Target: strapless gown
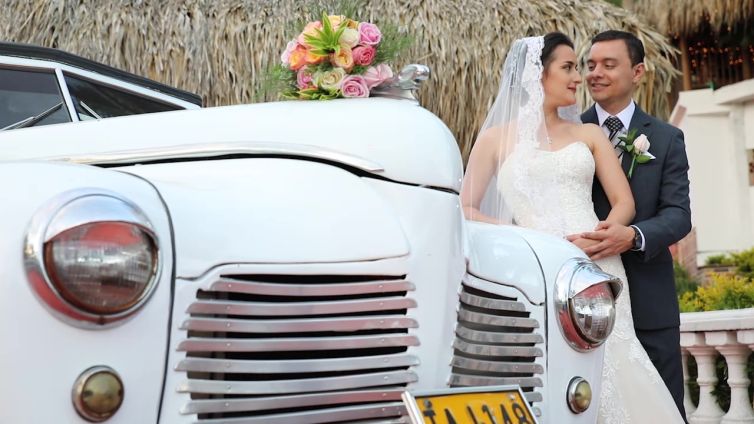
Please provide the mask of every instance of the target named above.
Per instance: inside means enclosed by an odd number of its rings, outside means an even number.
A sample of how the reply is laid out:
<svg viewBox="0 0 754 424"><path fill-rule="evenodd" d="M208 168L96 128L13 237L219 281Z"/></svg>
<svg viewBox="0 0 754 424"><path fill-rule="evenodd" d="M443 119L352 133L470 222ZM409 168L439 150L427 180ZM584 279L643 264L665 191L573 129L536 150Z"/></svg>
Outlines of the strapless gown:
<svg viewBox="0 0 754 424"><path fill-rule="evenodd" d="M497 186L517 225L539 230L559 236L592 231L598 223L591 197L595 166L593 155L584 142L573 142L556 151L535 150L519 155L514 151L501 167L497 177ZM630 303L630 293L623 265L619 255L595 261L599 267L622 280L624 288L616 303L616 322L612 333L606 342L599 405L598 422L609 424L646 423L683 423L672 397L635 334Z"/></svg>

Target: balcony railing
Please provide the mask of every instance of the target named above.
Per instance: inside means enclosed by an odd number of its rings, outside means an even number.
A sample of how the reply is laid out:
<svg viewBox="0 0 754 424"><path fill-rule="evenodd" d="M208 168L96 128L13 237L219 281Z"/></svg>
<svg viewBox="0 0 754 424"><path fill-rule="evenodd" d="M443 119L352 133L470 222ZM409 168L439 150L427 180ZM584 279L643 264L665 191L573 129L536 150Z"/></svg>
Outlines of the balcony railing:
<svg viewBox="0 0 754 424"><path fill-rule="evenodd" d="M750 380L747 375L746 367L748 359L754 348L754 308L745 309L690 313L681 314L681 343L683 358L684 379L686 384L684 403L688 419L690 424L745 423L754 423L754 410L749 393ZM713 391L718 381L715 365L718 355L722 355L727 366L727 383L730 388L730 406L727 412L722 410L718 404ZM693 404L690 396L688 364L689 355L695 359L698 371L696 381L699 386L699 400L697 405Z"/></svg>

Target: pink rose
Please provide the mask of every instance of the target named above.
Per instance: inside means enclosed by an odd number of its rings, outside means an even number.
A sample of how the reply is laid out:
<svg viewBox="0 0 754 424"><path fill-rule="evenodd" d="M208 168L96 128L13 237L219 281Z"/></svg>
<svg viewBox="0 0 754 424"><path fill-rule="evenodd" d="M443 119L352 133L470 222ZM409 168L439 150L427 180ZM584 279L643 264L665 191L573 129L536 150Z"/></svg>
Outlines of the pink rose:
<svg viewBox="0 0 754 424"><path fill-rule="evenodd" d="M343 79L341 87L341 91L344 97L349 98L364 98L369 96L369 89L364 78L357 75L347 76L347 77Z"/></svg>
<svg viewBox="0 0 754 424"><path fill-rule="evenodd" d="M312 72L308 66L303 66L297 73L297 85L299 89L305 89L313 86L313 79Z"/></svg>
<svg viewBox="0 0 754 424"><path fill-rule="evenodd" d="M363 22L359 24L358 28L360 35L360 44L374 46L380 43L382 34L378 27L372 23Z"/></svg>
<svg viewBox="0 0 754 424"><path fill-rule="evenodd" d="M384 63L368 68L363 75L363 77L367 85L370 90L374 87L393 77L393 73L390 67Z"/></svg>
<svg viewBox="0 0 754 424"><path fill-rule="evenodd" d="M366 66L370 65L374 59L376 53L376 49L371 46L360 46L355 48L352 52L353 58L355 65Z"/></svg>
<svg viewBox="0 0 754 424"><path fill-rule="evenodd" d="M289 60L291 53L297 48L298 44L296 40L293 40L288 43L286 48L284 52L282 53L281 58L281 62L285 65L289 64Z"/></svg>

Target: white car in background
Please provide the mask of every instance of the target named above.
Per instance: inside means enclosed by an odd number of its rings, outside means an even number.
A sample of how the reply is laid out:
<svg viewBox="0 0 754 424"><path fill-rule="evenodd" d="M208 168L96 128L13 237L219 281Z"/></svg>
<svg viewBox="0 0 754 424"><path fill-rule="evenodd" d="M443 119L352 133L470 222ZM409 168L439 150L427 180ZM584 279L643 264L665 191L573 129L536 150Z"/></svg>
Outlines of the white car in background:
<svg viewBox="0 0 754 424"><path fill-rule="evenodd" d="M541 423L594 423L596 415L604 342L612 327L619 281L601 271L571 243L534 231L464 221L459 203L462 163L455 139L444 124L401 90L413 84L410 70L382 98L256 104L125 116L73 124L38 126L59 115L61 121L83 119L78 107L104 118L93 104L64 95L65 117L59 109L32 127L0 132L0 177L4 206L0 211L0 334L3 383L0 387L0 422L227 423L407 422L400 393L466 386L518 385ZM179 109L194 109L191 99L163 89L158 97L110 76L109 88L152 96ZM54 70L59 89L68 69ZM23 119L34 107L8 120Z"/></svg>

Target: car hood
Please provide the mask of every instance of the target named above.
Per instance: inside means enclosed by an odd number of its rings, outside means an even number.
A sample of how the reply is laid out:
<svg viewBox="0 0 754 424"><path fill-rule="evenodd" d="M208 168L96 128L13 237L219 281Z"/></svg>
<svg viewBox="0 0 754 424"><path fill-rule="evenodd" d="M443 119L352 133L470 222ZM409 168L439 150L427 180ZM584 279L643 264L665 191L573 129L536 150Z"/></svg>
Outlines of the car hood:
<svg viewBox="0 0 754 424"><path fill-rule="evenodd" d="M257 155L308 157L318 160L330 161L395 181L459 191L462 175L462 160L453 135L438 117L410 101L374 98L306 102L302 101L278 102L167 112L46 126L8 131L0 134L0 142L3 146L0 160L19 160L38 159L113 166L132 163Z"/></svg>

